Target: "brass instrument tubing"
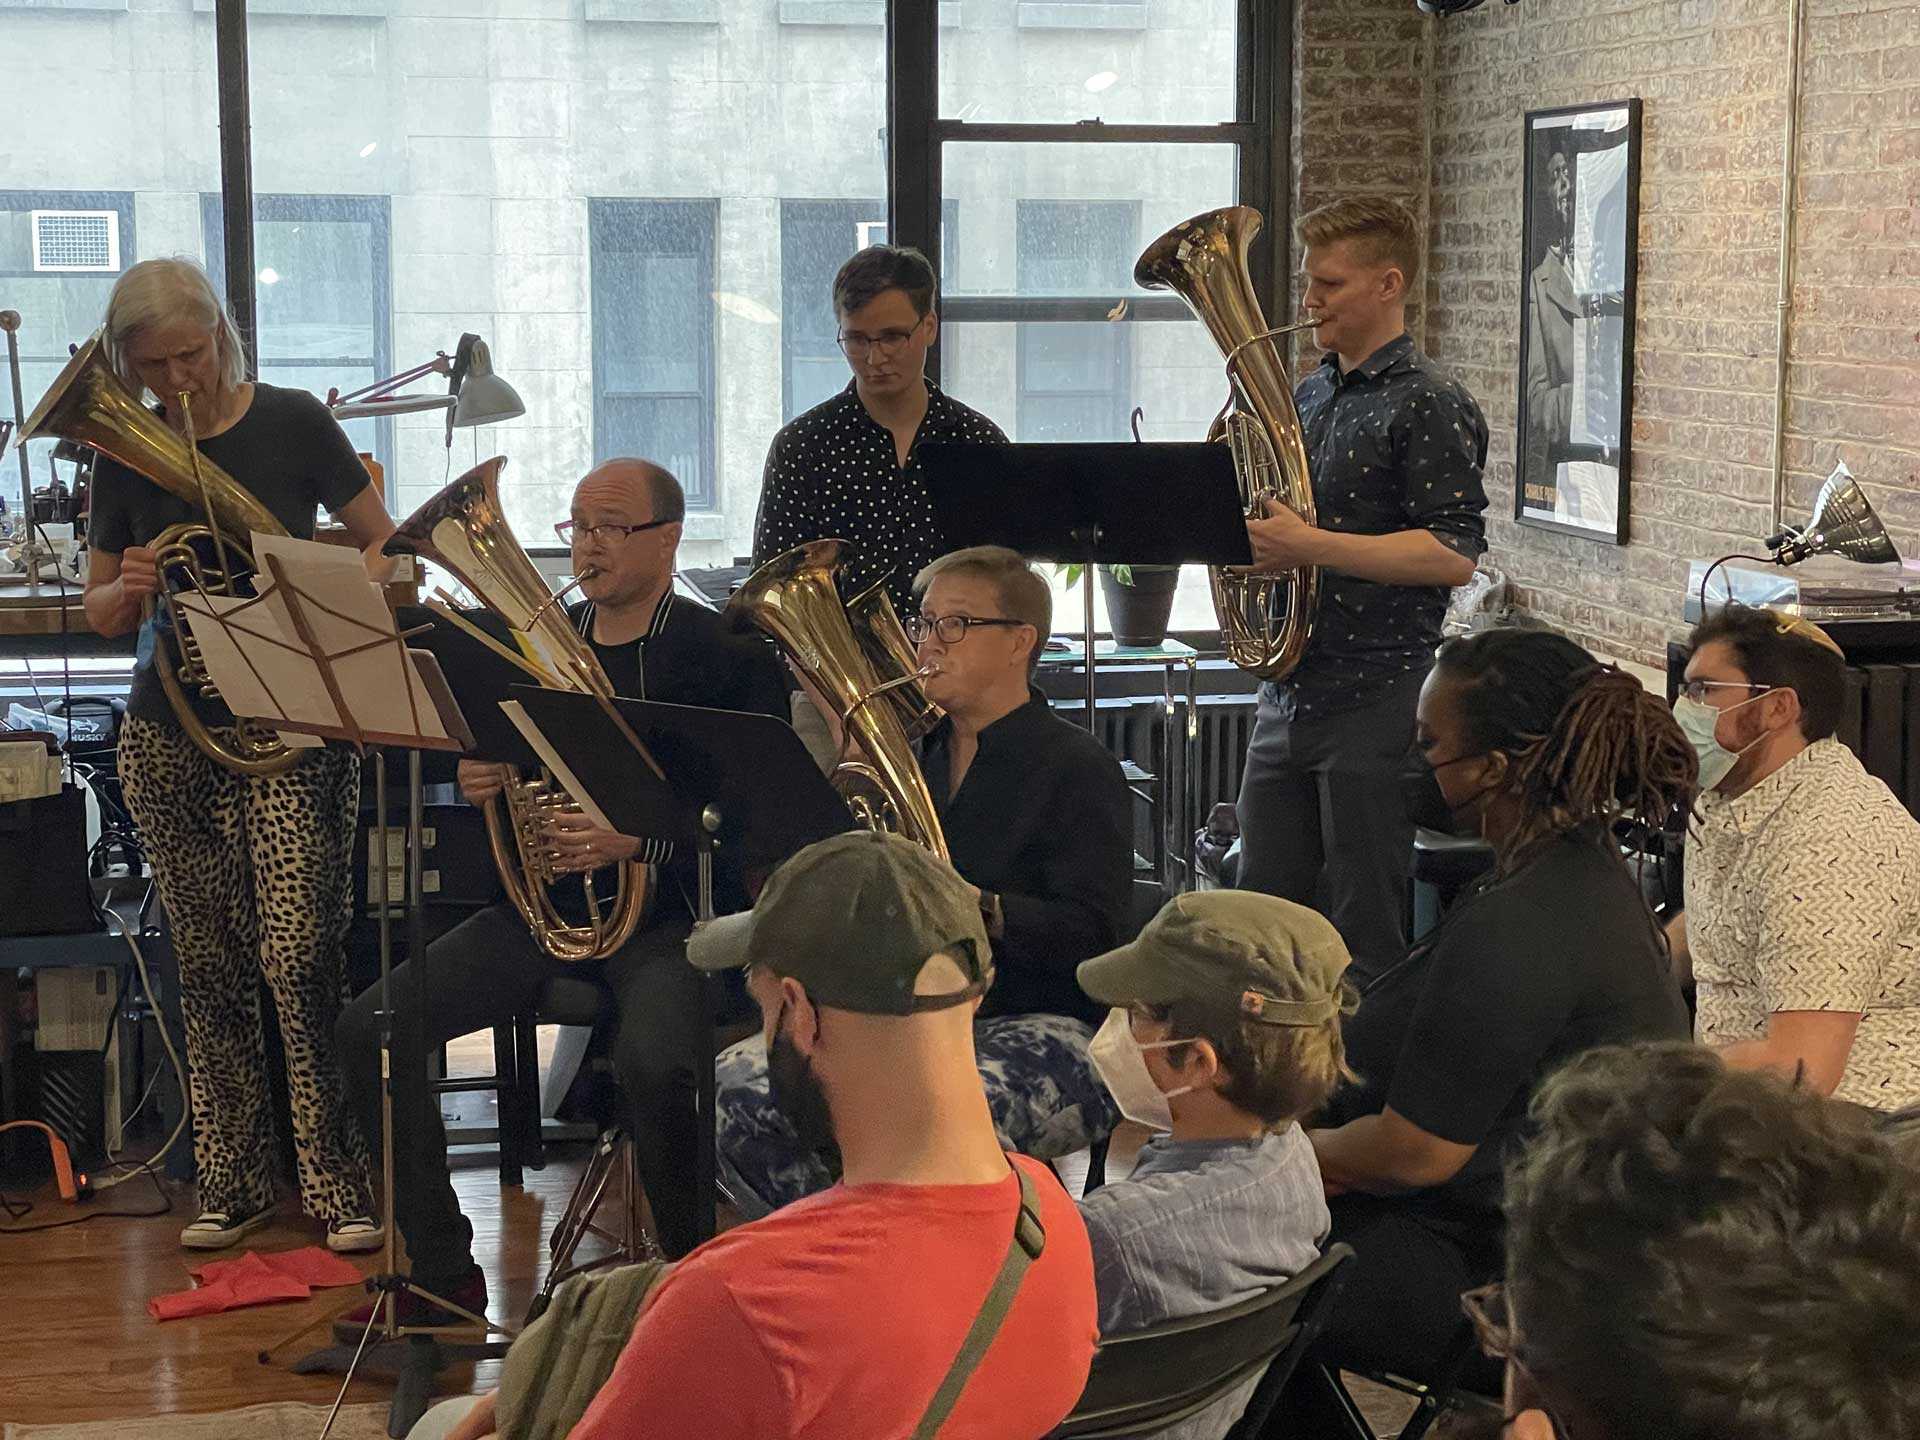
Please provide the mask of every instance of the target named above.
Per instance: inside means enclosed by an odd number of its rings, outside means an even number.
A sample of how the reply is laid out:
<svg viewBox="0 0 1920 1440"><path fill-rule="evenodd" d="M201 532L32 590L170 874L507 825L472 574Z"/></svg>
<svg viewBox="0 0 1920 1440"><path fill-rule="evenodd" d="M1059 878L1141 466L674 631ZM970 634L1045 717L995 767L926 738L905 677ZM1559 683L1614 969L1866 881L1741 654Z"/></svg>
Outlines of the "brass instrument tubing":
<svg viewBox="0 0 1920 1440"><path fill-rule="evenodd" d="M188 393L183 391L177 395L183 422L183 429L193 474L215 546L226 591L231 594L237 575L226 540L215 513L210 491L202 468L195 425ZM204 593L205 587L196 585Z"/></svg>

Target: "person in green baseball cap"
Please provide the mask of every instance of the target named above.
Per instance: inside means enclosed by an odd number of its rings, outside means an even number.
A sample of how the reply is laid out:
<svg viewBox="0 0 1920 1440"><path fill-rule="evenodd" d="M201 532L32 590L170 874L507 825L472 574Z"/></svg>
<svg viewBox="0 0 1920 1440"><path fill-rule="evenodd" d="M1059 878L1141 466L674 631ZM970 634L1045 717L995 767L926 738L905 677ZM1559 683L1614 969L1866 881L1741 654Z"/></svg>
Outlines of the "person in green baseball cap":
<svg viewBox="0 0 1920 1440"><path fill-rule="evenodd" d="M1092 1246L1101 1333L1114 1336L1235 1304L1302 1271L1316 1259L1331 1223L1315 1156L1299 1121L1318 1109L1347 1072L1340 1027L1352 995L1344 980L1350 953L1330 921L1304 906L1253 891L1221 890L1182 895L1166 904L1133 943L1081 963L1076 978L1089 996L1111 1008L1090 1052L1123 1115L1155 1130L1130 1176L1104 1185L1080 1201ZM1155 1436L1155 1440L1193 1440L1225 1434L1244 1409L1258 1376L1205 1411Z"/></svg>
<svg viewBox="0 0 1920 1440"><path fill-rule="evenodd" d="M763 1015L779 1109L804 1135L836 1145L843 1164L842 1182L726 1231L679 1262L650 1298L612 1372L573 1434L576 1440L614 1440L635 1435L698 1435L704 1440L949 1434L1013 1440L1050 1433L1081 1394L1096 1342L1090 1254L1076 1207L1043 1161L1006 1153L995 1130L973 1052L972 1016L991 977L990 946L974 891L946 862L898 836L856 831L803 848L772 873L751 911L703 924L688 943L689 960L703 970L743 969ZM981 1316L991 1315L983 1351L967 1342Z"/></svg>

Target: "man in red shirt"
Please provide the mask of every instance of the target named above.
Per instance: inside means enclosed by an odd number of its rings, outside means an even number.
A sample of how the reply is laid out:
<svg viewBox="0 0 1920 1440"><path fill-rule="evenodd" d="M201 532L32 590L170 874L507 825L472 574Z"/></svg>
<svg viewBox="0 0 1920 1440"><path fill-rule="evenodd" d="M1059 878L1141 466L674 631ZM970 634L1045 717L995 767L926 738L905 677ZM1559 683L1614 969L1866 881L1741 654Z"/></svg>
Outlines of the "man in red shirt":
<svg viewBox="0 0 1920 1440"><path fill-rule="evenodd" d="M1043 1164L1001 1150L972 1050L972 1014L992 979L991 952L973 890L942 860L896 836L857 831L806 848L775 871L752 911L706 924L688 945L691 960L705 970L744 968L767 1025L773 1097L804 1140L839 1147L843 1183L719 1236L676 1265L651 1296L610 1376L572 1435L572 1440L699 1436L708 1440L905 1440L921 1432L952 1440L1035 1440L1068 1414L1083 1388L1098 1334L1090 1245L1074 1204ZM1045 1241L1023 1226L1028 1263L1002 1321L941 1426L919 1430L1019 1239L1023 1188Z"/></svg>

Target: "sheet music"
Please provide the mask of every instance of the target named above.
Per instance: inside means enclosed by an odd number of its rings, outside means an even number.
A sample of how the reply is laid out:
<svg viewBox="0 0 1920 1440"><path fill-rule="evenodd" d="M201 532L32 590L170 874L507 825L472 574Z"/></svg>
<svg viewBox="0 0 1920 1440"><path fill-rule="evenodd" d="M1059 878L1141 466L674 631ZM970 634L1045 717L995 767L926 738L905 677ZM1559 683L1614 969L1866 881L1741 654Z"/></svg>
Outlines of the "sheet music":
<svg viewBox="0 0 1920 1440"><path fill-rule="evenodd" d="M368 578L358 553L350 548L257 533L251 536L262 588L258 603L230 597L201 597L190 592L175 598L190 614L211 612L229 623L205 622L195 628L211 676L235 715L350 730L333 702L320 668L306 650L284 594L268 580L267 558L277 558L288 577L319 652L327 658L355 726L368 733L449 738L436 704L418 670L418 656L392 641L396 635L393 617L380 590Z"/></svg>
<svg viewBox="0 0 1920 1440"><path fill-rule="evenodd" d="M615 825L597 805L577 777L566 765L540 728L528 715L520 701L500 701L500 708L539 756L543 763L587 816L602 830L614 831Z"/></svg>

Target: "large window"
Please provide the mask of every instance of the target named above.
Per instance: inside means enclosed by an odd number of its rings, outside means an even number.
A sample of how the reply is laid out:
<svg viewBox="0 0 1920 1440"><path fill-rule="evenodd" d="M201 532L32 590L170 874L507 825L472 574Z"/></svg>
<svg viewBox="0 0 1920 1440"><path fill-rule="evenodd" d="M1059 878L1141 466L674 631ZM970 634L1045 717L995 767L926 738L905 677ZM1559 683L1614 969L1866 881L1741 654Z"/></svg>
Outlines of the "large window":
<svg viewBox="0 0 1920 1440"><path fill-rule="evenodd" d="M591 204L594 383L594 460L634 455L660 463L681 479L690 509L713 509L719 497L713 461L714 379L713 346L715 201L595 200Z"/></svg>
<svg viewBox="0 0 1920 1440"><path fill-rule="evenodd" d="M23 405L28 413L67 361L69 345L79 342L100 325L112 285L135 257L133 196L122 191L0 191L0 304L22 314L19 335ZM9 496L9 509L17 508L18 473L14 455L0 453L0 492ZM33 484L47 484L52 441L29 445ZM12 416L11 394L0 397L0 415Z"/></svg>
<svg viewBox="0 0 1920 1440"><path fill-rule="evenodd" d="M346 394L392 372L389 202L385 197L324 195L257 195L255 201L254 239L256 268L258 374L266 383L307 390L324 399L331 388ZM348 421L344 426L358 450L373 454L389 468L393 461L393 420L372 418ZM202 200L209 271L219 289L226 287L221 197L207 194Z"/></svg>
<svg viewBox="0 0 1920 1440"><path fill-rule="evenodd" d="M1030 323L1019 325L1017 438L1027 442L1125 438L1132 391L1132 373L1128 326L1111 322L1070 322L1061 324ZM1125 293L1138 243L1138 203L1129 201L1085 202L1024 200L1017 203L1017 269L1019 293L1051 295Z"/></svg>
<svg viewBox="0 0 1920 1440"><path fill-rule="evenodd" d="M884 200L829 201L786 200L781 205L781 293L783 416L789 420L838 393L849 381L849 369L837 345L837 327L831 299L832 282L841 265L859 249L887 240Z"/></svg>

